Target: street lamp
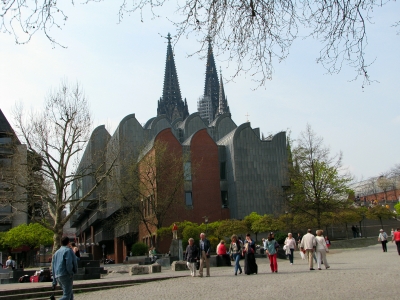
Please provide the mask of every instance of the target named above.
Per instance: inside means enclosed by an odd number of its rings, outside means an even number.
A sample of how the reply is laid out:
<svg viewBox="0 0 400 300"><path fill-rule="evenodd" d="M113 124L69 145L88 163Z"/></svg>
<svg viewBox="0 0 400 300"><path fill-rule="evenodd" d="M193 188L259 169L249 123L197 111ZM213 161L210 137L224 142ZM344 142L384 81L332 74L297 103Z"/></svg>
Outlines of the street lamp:
<svg viewBox="0 0 400 300"><path fill-rule="evenodd" d="M102 246L103 258L103 264L105 261L105 250L106 246L107 245L103 244L102 244L101 248Z"/></svg>
<svg viewBox="0 0 400 300"><path fill-rule="evenodd" d="M204 216L203 218L205 219L206 229L206 235L207 237L208 229L208 223L209 219L208 221L208 216Z"/></svg>
<svg viewBox="0 0 400 300"><path fill-rule="evenodd" d="M288 211L285 211L286 226L287 230L289 230L288 221Z"/></svg>

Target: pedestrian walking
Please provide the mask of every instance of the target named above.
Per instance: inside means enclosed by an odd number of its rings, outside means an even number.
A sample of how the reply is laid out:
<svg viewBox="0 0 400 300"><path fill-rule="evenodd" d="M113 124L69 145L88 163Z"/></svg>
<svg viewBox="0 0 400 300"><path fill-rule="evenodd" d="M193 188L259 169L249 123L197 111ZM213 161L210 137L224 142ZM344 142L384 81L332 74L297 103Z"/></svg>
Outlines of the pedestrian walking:
<svg viewBox="0 0 400 300"><path fill-rule="evenodd" d="M243 254L245 258L244 270L246 275L255 274L259 273L258 272L258 267L255 260L255 254L254 256L255 250L255 242L251 239L250 234L246 234L246 240L244 245ZM267 247L268 249L268 244Z"/></svg>
<svg viewBox="0 0 400 300"><path fill-rule="evenodd" d="M315 251L316 245L316 241L315 236L311 233L311 229L308 229L307 232L308 233L304 235L301 242L301 250L304 250L309 262L309 269L311 270L315 270L313 267L313 255Z"/></svg>
<svg viewBox="0 0 400 300"><path fill-rule="evenodd" d="M315 237L316 241L316 250L317 262L318 270L321 270L321 263L322 261L326 269L330 268L326 257L326 253L330 251L329 250L326 244L325 238L322 235L323 231L321 230L317 230L316 233L317 236Z"/></svg>
<svg viewBox="0 0 400 300"><path fill-rule="evenodd" d="M398 229L394 232L393 239L395 241L397 248L398 253L400 256L400 228L396 228Z"/></svg>
<svg viewBox="0 0 400 300"><path fill-rule="evenodd" d="M387 252L387 237L388 237L386 233L383 229L380 229L380 232L378 237L378 241L380 241L382 245L383 252Z"/></svg>
<svg viewBox="0 0 400 300"><path fill-rule="evenodd" d="M201 233L200 235L199 248L199 258L200 262L199 273L199 277L203 277L203 272L204 264L206 264L206 271L207 277L210 277L210 260L209 262L211 246L209 241L206 237L205 233Z"/></svg>
<svg viewBox="0 0 400 300"><path fill-rule="evenodd" d="M199 253L198 248L194 244L194 240L193 238L189 238L188 243L189 243L187 247L185 252L185 256L189 270L191 271L191 276L194 277L196 276L196 262L199 255Z"/></svg>
<svg viewBox="0 0 400 300"><path fill-rule="evenodd" d="M63 291L63 295L60 300L73 300L73 275L77 273L77 262L76 255L70 247L70 241L68 237L63 237L61 240L62 247L57 250L53 256L52 261L52 268L53 280L52 285L54 289L58 282Z"/></svg>
<svg viewBox="0 0 400 300"><path fill-rule="evenodd" d="M279 247L279 245L274 238L274 234L272 231L268 236L266 246L267 246L266 253L270 261L270 265L271 271L272 273L276 273L278 272L277 255L277 250Z"/></svg>
<svg viewBox="0 0 400 300"><path fill-rule="evenodd" d="M289 258L290 264L293 265L294 252L296 247L296 242L292 235L292 233L288 233L288 237L285 239L284 246L286 254Z"/></svg>
<svg viewBox="0 0 400 300"><path fill-rule="evenodd" d="M237 275L237 271L239 270L239 274L242 274L242 269L240 265L241 251L241 244L238 240L238 239L237 235L232 235L229 250L230 255L235 263L234 266L234 274Z"/></svg>

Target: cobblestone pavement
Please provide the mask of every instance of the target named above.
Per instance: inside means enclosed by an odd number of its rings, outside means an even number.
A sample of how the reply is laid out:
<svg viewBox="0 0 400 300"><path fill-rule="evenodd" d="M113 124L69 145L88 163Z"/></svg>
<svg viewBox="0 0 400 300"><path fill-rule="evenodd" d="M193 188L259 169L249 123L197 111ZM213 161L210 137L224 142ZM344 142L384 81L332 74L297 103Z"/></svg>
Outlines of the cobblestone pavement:
<svg viewBox="0 0 400 300"><path fill-rule="evenodd" d="M294 264L290 265L288 260L278 260L278 273L270 273L268 259L257 259L258 275L233 275L233 268L227 267L211 268L211 277L195 278L189 276L185 277L139 284L129 287L74 295L76 300L163 299L239 299L244 297L251 299L262 297L266 299L383 299L400 299L397 287L400 268L400 257L397 253L395 243L388 242L388 252L383 253L381 246L377 245L359 249L333 250L326 256L331 267L328 271L326 269L310 271L306 260L301 260L300 255L296 251Z"/></svg>

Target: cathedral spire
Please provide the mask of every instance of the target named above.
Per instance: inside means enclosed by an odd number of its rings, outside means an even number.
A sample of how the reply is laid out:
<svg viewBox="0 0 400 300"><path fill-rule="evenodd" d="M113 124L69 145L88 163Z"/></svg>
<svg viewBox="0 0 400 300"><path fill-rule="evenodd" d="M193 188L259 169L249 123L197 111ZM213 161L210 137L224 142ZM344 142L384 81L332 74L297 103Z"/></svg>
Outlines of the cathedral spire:
<svg viewBox="0 0 400 300"><path fill-rule="evenodd" d="M218 76L214 58L213 53L211 42L211 38L208 38L209 45L208 46L206 73L204 92L204 99L209 99L211 102L211 116L215 116L218 112L219 100L219 87ZM210 122L213 120L209 120Z"/></svg>
<svg viewBox="0 0 400 300"><path fill-rule="evenodd" d="M180 117L184 120L188 115L188 109L186 101L183 102L179 85L179 83L171 43L171 36L169 32L166 38L168 40L166 60L164 80L163 90L163 94L158 104L157 116L162 115L166 115L167 119L172 122L174 120Z"/></svg>
<svg viewBox="0 0 400 300"><path fill-rule="evenodd" d="M219 91L219 104L218 111L217 115L220 115L226 112L229 112L229 107L227 107L227 102L224 90L223 82L222 77L222 72L220 68L220 72Z"/></svg>

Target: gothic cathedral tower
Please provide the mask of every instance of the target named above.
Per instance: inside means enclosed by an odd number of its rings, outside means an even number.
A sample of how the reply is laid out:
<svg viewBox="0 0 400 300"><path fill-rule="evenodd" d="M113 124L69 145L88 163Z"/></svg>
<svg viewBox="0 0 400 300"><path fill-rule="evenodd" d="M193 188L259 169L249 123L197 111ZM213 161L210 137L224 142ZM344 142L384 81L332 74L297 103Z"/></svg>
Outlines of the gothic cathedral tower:
<svg viewBox="0 0 400 300"><path fill-rule="evenodd" d="M157 116L166 115L167 119L171 122L178 118L186 119L189 114L186 99L183 102L181 95L175 63L171 43L171 37L168 32L167 39L168 41L164 80L163 93L162 98L158 101Z"/></svg>

